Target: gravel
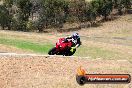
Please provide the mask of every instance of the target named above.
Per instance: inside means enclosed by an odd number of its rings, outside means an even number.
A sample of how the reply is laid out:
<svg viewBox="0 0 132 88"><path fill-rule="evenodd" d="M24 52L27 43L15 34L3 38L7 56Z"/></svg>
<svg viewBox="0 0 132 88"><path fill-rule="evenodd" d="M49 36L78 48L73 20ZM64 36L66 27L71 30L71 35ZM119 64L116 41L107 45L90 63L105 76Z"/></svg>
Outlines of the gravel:
<svg viewBox="0 0 132 88"><path fill-rule="evenodd" d="M79 66L81 66L86 70L88 74L96 73L97 74L131 74L132 76L132 63L129 63L132 61L124 60L108 60L96 59L92 59L77 57L72 57L52 56L44 56L40 55L36 56L28 55L3 55L5 56L0 55L0 88L82 88L82 86L79 86L76 82L75 75L76 77L76 71ZM132 88L132 83L128 84L92 84L84 85L83 88Z"/></svg>

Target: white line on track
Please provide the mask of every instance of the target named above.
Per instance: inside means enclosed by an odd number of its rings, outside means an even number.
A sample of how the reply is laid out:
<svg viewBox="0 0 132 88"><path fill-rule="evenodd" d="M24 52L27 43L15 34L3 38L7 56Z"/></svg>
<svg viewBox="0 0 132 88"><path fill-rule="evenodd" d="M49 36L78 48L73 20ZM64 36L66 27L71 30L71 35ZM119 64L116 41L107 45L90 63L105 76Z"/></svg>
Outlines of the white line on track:
<svg viewBox="0 0 132 88"><path fill-rule="evenodd" d="M42 57L40 56L45 57L69 57L74 58L78 56L68 56L56 55L47 55L35 54L23 54L11 53L0 53L0 56L36 56L34 57L38 56Z"/></svg>
<svg viewBox="0 0 132 88"><path fill-rule="evenodd" d="M69 58L79 58L84 59L97 60L104 60L100 58L92 59L89 57L83 57L73 56L69 56L55 55L48 55L34 54L25 54L11 53L0 53L0 57L5 56L27 56L40 57L56 57ZM117 60L115 61L123 62L127 62L128 61L129 63L129 60L124 60L126 59L121 60L123 59L119 60L121 59ZM109 60L113 60L115 59L111 59Z"/></svg>

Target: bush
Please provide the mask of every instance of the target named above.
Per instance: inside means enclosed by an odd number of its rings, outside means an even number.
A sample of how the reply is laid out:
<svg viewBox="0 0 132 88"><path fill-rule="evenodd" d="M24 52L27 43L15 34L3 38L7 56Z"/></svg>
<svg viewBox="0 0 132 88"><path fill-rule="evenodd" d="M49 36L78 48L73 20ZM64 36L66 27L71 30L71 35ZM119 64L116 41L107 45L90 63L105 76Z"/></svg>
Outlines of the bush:
<svg viewBox="0 0 132 88"><path fill-rule="evenodd" d="M131 9L132 3L131 5L131 0L117 0L113 1L114 8L117 9L118 9L118 14L121 15L123 14L123 11L121 10L125 9L125 11L129 11L127 10Z"/></svg>
<svg viewBox="0 0 132 88"><path fill-rule="evenodd" d="M17 20L18 21L18 25L17 30L25 31L29 31L27 27L27 24L29 20L29 17L31 12L32 6L32 2L31 4L30 0L18 0L17 3L17 7L19 8Z"/></svg>
<svg viewBox="0 0 132 88"><path fill-rule="evenodd" d="M121 15L123 14L123 10L127 11L127 10L131 9L132 5L131 6L132 1L130 0L94 0L87 2L84 0L43 0L38 0L40 1L33 0L4 0L5 2L3 6L1 4L0 9L0 26L4 29L6 28L16 30L26 31L39 30L39 32L41 32L46 28L53 28L51 27L57 28L61 28L65 22L73 23L74 22L87 22L94 23L97 19L95 18L99 17L103 17L106 21L107 19L107 18L111 13L113 9L117 9L120 16ZM32 19L33 19L33 15L34 13L36 14L37 12L38 19L36 20L30 20L28 19L32 17ZM19 10L14 12L16 13L9 13L12 11L12 7L15 6ZM35 1L36 1L36 3L35 5Z"/></svg>
<svg viewBox="0 0 132 88"><path fill-rule="evenodd" d="M105 20L107 20L107 16L109 16L113 9L113 7L112 0L102 0L101 3L100 7L99 8L98 13L103 16Z"/></svg>
<svg viewBox="0 0 132 88"><path fill-rule="evenodd" d="M65 22L67 13L66 10L67 12L67 6L68 8L67 3L67 2L63 0L42 0L42 4L43 8L42 6L43 12L40 17L39 22L40 20L40 25L44 25L44 27L62 27L64 22Z"/></svg>
<svg viewBox="0 0 132 88"><path fill-rule="evenodd" d="M9 11L7 10L5 6L1 5L0 6L0 27L1 25L2 29L6 29L4 28L8 27L6 28L10 29L11 21L12 18L10 14L9 16Z"/></svg>

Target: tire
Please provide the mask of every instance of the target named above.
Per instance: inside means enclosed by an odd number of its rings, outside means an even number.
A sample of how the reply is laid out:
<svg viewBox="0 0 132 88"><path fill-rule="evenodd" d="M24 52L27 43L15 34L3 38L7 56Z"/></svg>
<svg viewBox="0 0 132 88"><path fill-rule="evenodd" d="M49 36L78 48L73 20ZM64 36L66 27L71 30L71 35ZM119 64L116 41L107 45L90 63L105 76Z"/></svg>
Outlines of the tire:
<svg viewBox="0 0 132 88"><path fill-rule="evenodd" d="M56 53L56 47L53 47L53 48L49 50L48 54L51 55L57 54Z"/></svg>

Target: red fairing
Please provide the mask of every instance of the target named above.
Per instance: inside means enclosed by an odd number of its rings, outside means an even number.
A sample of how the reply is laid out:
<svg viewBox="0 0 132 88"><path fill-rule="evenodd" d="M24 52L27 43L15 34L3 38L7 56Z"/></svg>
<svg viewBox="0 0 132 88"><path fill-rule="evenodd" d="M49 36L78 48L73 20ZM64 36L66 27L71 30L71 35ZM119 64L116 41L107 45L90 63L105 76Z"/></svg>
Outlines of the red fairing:
<svg viewBox="0 0 132 88"><path fill-rule="evenodd" d="M56 44L56 49L63 50L68 47L71 47L72 46L72 42L64 42L65 38L60 38Z"/></svg>

